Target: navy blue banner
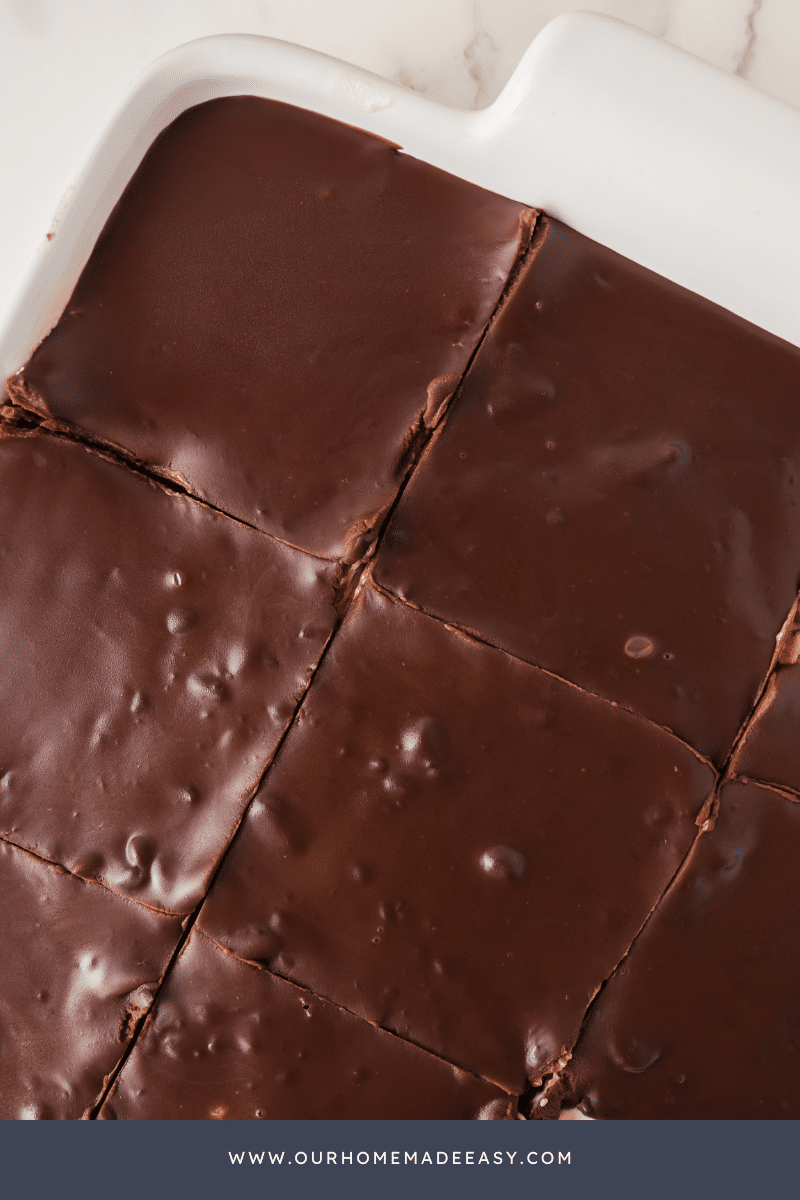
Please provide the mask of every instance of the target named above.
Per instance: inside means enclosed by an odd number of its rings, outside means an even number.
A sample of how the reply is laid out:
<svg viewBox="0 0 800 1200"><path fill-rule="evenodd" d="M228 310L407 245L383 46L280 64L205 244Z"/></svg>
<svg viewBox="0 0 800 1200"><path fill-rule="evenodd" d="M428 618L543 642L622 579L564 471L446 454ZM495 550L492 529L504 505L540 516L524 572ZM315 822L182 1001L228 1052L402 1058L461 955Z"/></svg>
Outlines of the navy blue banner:
<svg viewBox="0 0 800 1200"><path fill-rule="evenodd" d="M27 1199L107 1196L117 1200L176 1198L325 1197L437 1198L457 1194L460 1199L499 1194L616 1198L757 1200L765 1192L777 1198L799 1194L795 1158L799 1130L796 1122L370 1122L290 1122L150 1122L0 1123L2 1195Z"/></svg>

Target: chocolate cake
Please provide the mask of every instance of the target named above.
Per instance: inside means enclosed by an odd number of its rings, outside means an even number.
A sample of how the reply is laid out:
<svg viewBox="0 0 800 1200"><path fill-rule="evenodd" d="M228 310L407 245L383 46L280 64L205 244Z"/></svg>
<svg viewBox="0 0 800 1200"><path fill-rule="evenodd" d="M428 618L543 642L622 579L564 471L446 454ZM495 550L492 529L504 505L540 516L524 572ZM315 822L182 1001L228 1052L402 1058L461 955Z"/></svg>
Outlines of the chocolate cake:
<svg viewBox="0 0 800 1200"><path fill-rule="evenodd" d="M569 1069L569 1087L589 1115L606 1118L797 1118L800 1114L800 1012L797 1005L800 927L796 883L797 862L800 851L800 805L767 788L732 781L721 788L719 813L713 831L699 838L670 891L643 932L630 958L618 969L586 1023Z"/></svg>
<svg viewBox="0 0 800 1200"><path fill-rule="evenodd" d="M554 1117L575 1106L594 1117L797 1117L800 1104L792 955L800 930L792 902L799 780L795 603L800 577L800 435L792 415L800 390L800 351L534 211L442 173L369 134L276 102L237 96L190 108L155 141L109 219L60 321L11 381L0 414L0 481L4 672L0 742L0 850L14 932L4 938L0 1012L3 1117L181 1119ZM733 1079L733 1048L747 1044L746 1078Z"/></svg>
<svg viewBox="0 0 800 1200"><path fill-rule="evenodd" d="M420 431L434 424L463 374L530 232L531 216L523 207L421 164L381 140L299 109L248 97L218 100L187 111L153 144L107 224L63 316L12 390L17 399L48 418L122 450L215 507L310 553L336 560L358 557L379 516L391 505Z"/></svg>

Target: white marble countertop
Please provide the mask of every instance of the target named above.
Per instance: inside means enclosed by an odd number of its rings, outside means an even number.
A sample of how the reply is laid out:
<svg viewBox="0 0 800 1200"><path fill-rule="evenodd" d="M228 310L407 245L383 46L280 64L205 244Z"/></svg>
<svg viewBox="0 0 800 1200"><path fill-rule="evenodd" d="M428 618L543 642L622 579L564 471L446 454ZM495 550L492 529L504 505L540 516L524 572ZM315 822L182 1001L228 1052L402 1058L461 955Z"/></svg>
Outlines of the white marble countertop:
<svg viewBox="0 0 800 1200"><path fill-rule="evenodd" d="M102 131L111 113L138 73L157 56L183 42L215 33L246 32L281 38L328 53L426 94L431 99L459 108L484 108L497 97L533 38L555 15L588 9L616 16L668 41L800 108L800 4L795 0L586 0L580 4L555 0L112 0L0 0L0 44L4 48L0 85L0 278L5 296L13 292L26 271L31 246L42 240L74 171Z"/></svg>

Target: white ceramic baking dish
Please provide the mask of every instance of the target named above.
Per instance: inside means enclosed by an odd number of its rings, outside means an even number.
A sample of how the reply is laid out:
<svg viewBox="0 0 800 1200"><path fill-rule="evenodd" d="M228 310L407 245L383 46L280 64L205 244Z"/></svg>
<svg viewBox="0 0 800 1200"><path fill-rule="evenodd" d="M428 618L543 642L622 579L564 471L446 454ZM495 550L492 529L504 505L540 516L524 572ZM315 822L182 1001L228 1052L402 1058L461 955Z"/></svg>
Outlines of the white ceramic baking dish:
<svg viewBox="0 0 800 1200"><path fill-rule="evenodd" d="M157 59L137 81L62 202L46 241L31 250L31 268L0 316L0 366L3 378L17 370L59 317L111 209L155 136L187 107L224 95L253 94L288 102L364 128L399 144L409 153L485 187L546 210L587 235L800 346L800 113L737 79L618 21L588 13L558 17L537 37L497 101L478 113L449 109L338 60L287 43L246 35L213 37L186 44Z"/></svg>
<svg viewBox="0 0 800 1200"><path fill-rule="evenodd" d="M553 20L535 40L496 103L481 112L454 111L340 61L294 45L247 35L212 37L186 44L157 59L138 79L63 198L43 245L30 247L30 269L0 313L0 380L16 371L59 318L111 209L157 134L188 107L223 95L252 94L291 103L360 127L399 144L407 152L473 182L556 215L581 232L800 346L800 112L687 54L616 20L592 14L573 14Z"/></svg>

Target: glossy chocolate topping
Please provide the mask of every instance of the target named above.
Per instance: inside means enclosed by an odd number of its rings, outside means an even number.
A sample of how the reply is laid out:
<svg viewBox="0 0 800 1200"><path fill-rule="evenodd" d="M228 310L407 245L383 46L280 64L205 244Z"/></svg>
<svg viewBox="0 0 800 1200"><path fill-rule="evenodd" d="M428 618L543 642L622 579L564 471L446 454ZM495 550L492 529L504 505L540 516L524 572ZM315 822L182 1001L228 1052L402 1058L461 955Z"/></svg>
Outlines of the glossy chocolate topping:
<svg viewBox="0 0 800 1200"><path fill-rule="evenodd" d="M290 548L61 438L0 436L0 709L0 833L47 858L159 908L186 913L201 899L213 869L292 714L335 623L331 565Z"/></svg>
<svg viewBox="0 0 800 1200"><path fill-rule="evenodd" d="M441 434L429 448L391 521L375 572L378 582L424 608L669 728L720 763L724 760L768 673L777 635L795 598L800 572L800 351L552 221L543 217L517 287L494 322Z"/></svg>
<svg viewBox="0 0 800 1200"><path fill-rule="evenodd" d="M731 783L723 787L719 815L713 831L702 835L680 875L625 961L598 999L569 1069L575 1096L589 1115L604 1118L782 1119L800 1117L800 953L800 909L796 869L800 858L800 804L752 784Z"/></svg>
<svg viewBox="0 0 800 1200"><path fill-rule="evenodd" d="M545 217L523 262L532 214L417 161L370 135L279 103L239 96L189 109L156 140L112 215L59 324L9 386L14 403L0 411L0 891L0 1117L76 1117L98 1102L132 1035L138 1039L102 1110L103 1118L513 1118L518 1094L554 1071L551 1109L565 1093L596 1117L800 1117L799 803L753 784L726 783L712 830L715 777L762 688L783 626L779 663L731 768L800 793L799 686L800 624L789 619L800 576L800 352ZM142 906L200 915L143 1024L179 933L179 919ZM362 564L430 434L434 435L385 532L372 579Z"/></svg>
<svg viewBox="0 0 800 1200"><path fill-rule="evenodd" d="M0 840L0 926L3 932L0 953L0 1119L77 1119L101 1097L104 1077L115 1068L141 1017L148 1008L180 934L179 919L152 912L117 896L97 884L79 880Z"/></svg>
<svg viewBox="0 0 800 1200"><path fill-rule="evenodd" d="M697 834L694 821L713 783L712 771L680 742L654 726L478 642L369 588L357 599L321 667L300 716L249 811L199 918L201 928L240 957L260 962L350 1010L514 1092L541 1076L574 1041L588 1003L627 948Z"/></svg>
<svg viewBox="0 0 800 1200"><path fill-rule="evenodd" d="M63 315L10 390L22 402L117 446L184 481L187 489L260 528L321 555L358 554L364 532L393 500L418 426L433 421L462 374L505 285L520 244L522 207L415 160L378 138L311 113L256 97L218 99L185 112L155 141L112 215Z"/></svg>
<svg viewBox="0 0 800 1200"><path fill-rule="evenodd" d="M739 746L733 765L737 773L780 786L800 794L800 664L780 665L771 677L755 716Z"/></svg>
<svg viewBox="0 0 800 1200"><path fill-rule="evenodd" d="M515 1101L496 1087L450 1065L259 968L237 960L194 931L175 966L154 1013L101 1112L101 1119L473 1119L480 1116L515 1115Z"/></svg>

